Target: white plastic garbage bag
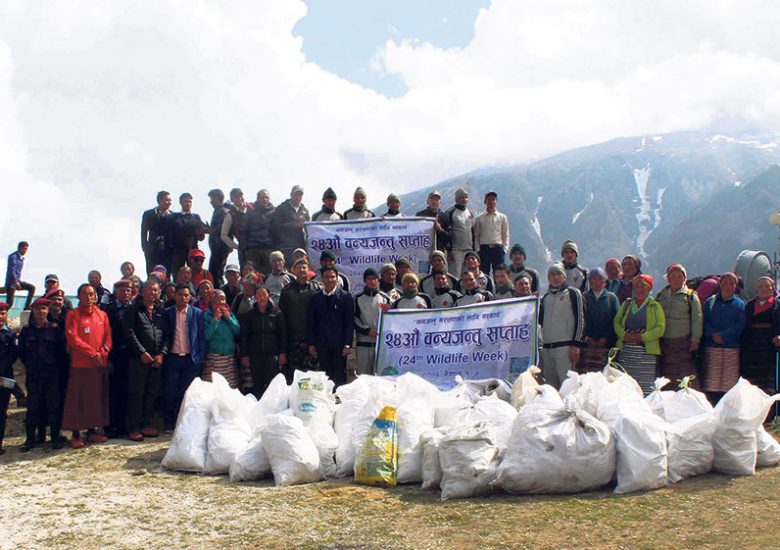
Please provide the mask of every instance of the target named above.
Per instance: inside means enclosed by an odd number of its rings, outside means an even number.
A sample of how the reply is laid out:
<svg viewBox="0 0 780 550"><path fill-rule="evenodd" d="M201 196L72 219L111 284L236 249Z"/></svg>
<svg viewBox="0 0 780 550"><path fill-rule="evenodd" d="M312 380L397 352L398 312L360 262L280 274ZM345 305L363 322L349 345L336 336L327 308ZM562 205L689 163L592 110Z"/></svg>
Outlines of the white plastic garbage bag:
<svg viewBox="0 0 780 550"><path fill-rule="evenodd" d="M519 410L521 408L536 395L539 387L540 386L535 377L541 373L541 369L536 366L531 366L517 378L512 387L511 392L511 405Z"/></svg>
<svg viewBox="0 0 780 550"><path fill-rule="evenodd" d="M271 465L263 444L262 437L258 435L253 438L241 451L236 454L229 470L229 478L231 482L252 481L259 480L271 474Z"/></svg>
<svg viewBox="0 0 780 550"><path fill-rule="evenodd" d="M757 459L757 432L772 405L780 395L771 397L741 377L736 384L719 401L715 408L717 424L713 439L713 445L715 453L713 466L716 471L731 475L754 475Z"/></svg>
<svg viewBox="0 0 780 550"><path fill-rule="evenodd" d="M398 464L397 479L398 483L417 483L422 481L422 465L423 451L419 436L426 431L434 428L434 408L439 391L435 386L414 373L406 373L397 378L398 410Z"/></svg>
<svg viewBox="0 0 780 550"><path fill-rule="evenodd" d="M434 489L439 487L441 482L442 473L439 456L439 446L446 432L446 429L436 429L426 431L421 435L420 440L423 447L422 480L422 489Z"/></svg>
<svg viewBox="0 0 780 550"><path fill-rule="evenodd" d="M765 467L774 466L780 463L780 443L760 425L756 433L757 441L757 467Z"/></svg>
<svg viewBox="0 0 780 550"><path fill-rule="evenodd" d="M310 423L307 428L309 434L316 446L320 457L320 464L324 477L333 479L337 477L337 471L335 459L335 455L338 445L338 438L332 426L315 420Z"/></svg>
<svg viewBox="0 0 780 550"><path fill-rule="evenodd" d="M213 415L208 437L208 450L204 472L212 474L227 474L236 454L248 444L253 434L253 430L248 421L257 402L253 395L250 400L237 390L231 388L223 376L215 372L212 377L215 396L213 404Z"/></svg>
<svg viewBox="0 0 780 550"><path fill-rule="evenodd" d="M588 372L577 377L577 381L580 386L572 393L584 410L596 418L599 404L599 397L601 393L609 384L602 372ZM561 397L567 397L562 392Z"/></svg>
<svg viewBox="0 0 780 550"><path fill-rule="evenodd" d="M670 429L669 425L652 413L645 402L629 401L621 401L614 404L617 412L609 417L614 419L610 425L613 429L616 441L617 457L617 486L614 493L627 493L636 491L657 489L667 484L668 476L668 456L666 434Z"/></svg>
<svg viewBox="0 0 780 550"><path fill-rule="evenodd" d="M162 467L172 470L203 472L205 468L208 445L208 437L212 414L213 403L215 396L212 384L204 381L199 378L195 378L185 393L170 446L162 461Z"/></svg>
<svg viewBox="0 0 780 550"><path fill-rule="evenodd" d="M580 387L580 374L575 371L570 370L566 372L566 377L562 383L559 392L562 398L565 398L567 395L575 393Z"/></svg>
<svg viewBox="0 0 780 550"><path fill-rule="evenodd" d="M272 380L258 402L253 412L253 416L265 417L266 416L279 413L289 408L289 404L290 386L287 385L285 377L282 373L278 373Z"/></svg>
<svg viewBox="0 0 780 550"><path fill-rule="evenodd" d="M715 415L710 411L693 417L679 420L672 425L678 432L667 432L668 466L668 481L675 483L684 479L705 474L712 469L714 454L712 439L715 429Z"/></svg>
<svg viewBox="0 0 780 550"><path fill-rule="evenodd" d="M540 388L540 394L519 411L513 422L509 445L498 469L495 486L511 493L573 493L597 488L611 482L615 471L615 442L609 427L581 409L577 400L570 394L564 401L553 387L545 385Z"/></svg>
<svg viewBox="0 0 780 550"><path fill-rule="evenodd" d="M664 416L668 422L675 422L704 414L713 412L713 408L705 394L689 387L688 383L691 377L685 377L682 381L681 389L675 392L664 401Z"/></svg>
<svg viewBox="0 0 780 550"><path fill-rule="evenodd" d="M261 428L261 435L266 453L269 459L276 486L285 486L320 481L323 477L318 450L302 421L294 416L282 414L269 415Z"/></svg>
<svg viewBox="0 0 780 550"><path fill-rule="evenodd" d="M674 395L675 391L662 391L662 388L668 385L670 381L667 377L658 377L653 384L653 390L645 398L645 400L654 414L665 419L665 403L670 397Z"/></svg>
<svg viewBox="0 0 780 550"><path fill-rule="evenodd" d="M334 385L325 372L319 371L303 371L295 370L290 398L290 405L296 417L300 418L306 425L316 418L320 422L332 425L335 411L335 399L332 392Z"/></svg>
<svg viewBox="0 0 780 550"><path fill-rule="evenodd" d="M478 496L492 492L491 484L495 479L498 463L497 455L498 449L494 443L492 427L484 422L473 425L454 428L443 437L439 445L439 459L442 472L441 483L441 500Z"/></svg>
<svg viewBox="0 0 780 550"><path fill-rule="evenodd" d="M458 375L455 379L457 386L447 392L457 397L466 396L474 403L480 397L494 394L500 399L511 402L511 396L512 388L506 381L494 378L474 380L466 380Z"/></svg>

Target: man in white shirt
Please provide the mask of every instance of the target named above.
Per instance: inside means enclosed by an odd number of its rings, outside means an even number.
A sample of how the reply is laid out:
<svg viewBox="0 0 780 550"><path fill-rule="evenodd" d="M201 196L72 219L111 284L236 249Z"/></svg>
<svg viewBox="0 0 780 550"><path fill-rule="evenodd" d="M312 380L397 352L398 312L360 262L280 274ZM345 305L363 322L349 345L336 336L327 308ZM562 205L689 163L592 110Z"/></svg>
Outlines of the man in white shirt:
<svg viewBox="0 0 780 550"><path fill-rule="evenodd" d="M497 193L491 190L486 193L484 199L486 211L479 214L474 221L474 235L475 245L480 257L480 262L485 273L492 274L496 267L505 264L505 256L508 249L509 237L508 220L505 214L499 212L496 207L497 203Z"/></svg>

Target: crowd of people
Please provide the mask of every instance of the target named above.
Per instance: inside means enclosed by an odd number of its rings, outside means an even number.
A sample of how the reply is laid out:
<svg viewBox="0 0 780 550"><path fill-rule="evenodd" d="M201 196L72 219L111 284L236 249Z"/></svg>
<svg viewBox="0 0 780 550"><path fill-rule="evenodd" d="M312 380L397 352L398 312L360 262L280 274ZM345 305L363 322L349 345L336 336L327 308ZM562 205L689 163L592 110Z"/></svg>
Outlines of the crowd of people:
<svg viewBox="0 0 780 550"><path fill-rule="evenodd" d="M540 362L545 381L558 388L569 370L584 372L603 368L610 348L619 347L617 361L648 394L657 375L677 380L694 374L693 387L701 387L714 402L743 376L767 391L775 391L775 357L780 345L780 307L774 282L769 276L758 279L755 298L747 303L739 296L741 281L733 272L707 278L692 288L683 264L668 266L663 288L642 271L641 257L631 254L589 270L579 264L579 245L570 239L562 244L560 260L546 269L547 290L540 295L540 273L526 264L526 250L519 243L511 246L507 216L497 210L498 194L490 190L484 197L485 210L475 215L469 208L469 190L456 189L452 208L441 210L441 194L430 192L425 209L413 215L435 219L436 247L430 255L430 273L415 273L408 258L364 270L362 291L353 293L333 251L324 250L314 266L305 249L304 222L374 217L362 188L355 190L352 207L342 214L336 211L337 194L330 188L322 196L322 208L311 217L302 201L304 188L294 185L289 198L274 208L268 190L260 190L254 203L246 203L240 189L230 190L228 202L219 188L208 192L213 211L209 224L192 212L193 198L188 192L180 195L181 212L171 212L172 194L161 190L155 207L143 213L141 231L147 272L143 283L131 261L120 265L121 276L108 291L99 272L93 270L78 288L76 307L66 297L56 273L45 276L43 297L33 300L34 286L21 280L28 242L21 242L9 258L6 282L7 303L0 304L0 449L11 394L27 405L25 452L45 442L48 427L52 447L64 446L62 431L70 431L70 445L75 448L120 436L136 441L159 435L154 414L161 407L163 429L172 430L185 390L196 376L208 381L216 371L232 386L260 397L279 371L291 382L294 370L324 370L338 387L356 375L373 373L380 312L392 309L438 309L517 297L540 296ZM16 333L8 327L8 311L17 290L28 290L29 323ZM400 198L390 194L383 217L402 217ZM26 392L13 383L13 366L18 358L25 368ZM225 265L232 250L238 251L238 264ZM200 244L208 237L209 263ZM347 358L354 353L354 369L348 369Z"/></svg>

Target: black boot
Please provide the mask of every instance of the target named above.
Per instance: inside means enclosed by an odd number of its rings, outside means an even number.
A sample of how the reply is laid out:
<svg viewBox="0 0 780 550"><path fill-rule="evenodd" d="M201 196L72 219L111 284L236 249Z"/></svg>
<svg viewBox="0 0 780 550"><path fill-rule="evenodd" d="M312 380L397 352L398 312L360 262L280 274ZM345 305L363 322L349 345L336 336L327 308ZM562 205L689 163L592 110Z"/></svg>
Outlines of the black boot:
<svg viewBox="0 0 780 550"><path fill-rule="evenodd" d="M28 452L34 448L36 443L35 432L35 428L27 428L27 433L25 442L21 446L19 450L24 453Z"/></svg>

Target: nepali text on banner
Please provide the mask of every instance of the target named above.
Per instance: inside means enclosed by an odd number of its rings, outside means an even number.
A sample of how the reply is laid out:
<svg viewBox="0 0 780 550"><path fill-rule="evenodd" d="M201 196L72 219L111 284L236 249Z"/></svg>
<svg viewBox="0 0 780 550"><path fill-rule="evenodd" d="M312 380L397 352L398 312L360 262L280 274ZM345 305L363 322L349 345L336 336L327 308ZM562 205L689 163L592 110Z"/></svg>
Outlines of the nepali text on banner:
<svg viewBox="0 0 780 550"><path fill-rule="evenodd" d="M337 259L337 267L340 272L347 276L350 282L350 290L354 295L363 289L363 273L368 268L375 268L378 272L383 264L394 263L400 258L408 258L415 273L426 273L430 270L429 258L435 244L434 220L430 218L370 218L361 220L320 222L305 222L307 252L313 266L318 265L320 255L324 251L332 251Z"/></svg>
<svg viewBox="0 0 780 550"><path fill-rule="evenodd" d="M457 374L466 379L496 378L513 381L530 366L537 364L538 314L539 301L537 297L509 299L446 309L428 310L424 309L392 310L381 314L377 347L375 373L381 375L396 375L412 372L428 380L442 389L453 388Z"/></svg>

